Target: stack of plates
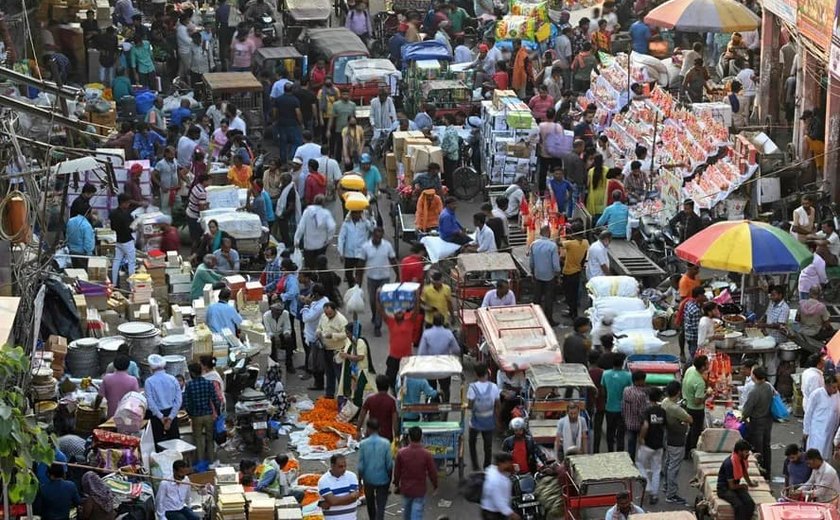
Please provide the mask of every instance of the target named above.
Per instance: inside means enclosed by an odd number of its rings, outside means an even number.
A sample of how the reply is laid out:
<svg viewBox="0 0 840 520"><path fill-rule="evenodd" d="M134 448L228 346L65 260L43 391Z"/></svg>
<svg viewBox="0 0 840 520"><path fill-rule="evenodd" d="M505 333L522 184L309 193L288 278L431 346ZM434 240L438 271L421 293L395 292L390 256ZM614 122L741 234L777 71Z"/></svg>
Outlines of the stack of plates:
<svg viewBox="0 0 840 520"><path fill-rule="evenodd" d="M99 340L96 338L82 338L72 342L68 345L68 349L65 360L67 369L72 376L77 378L94 377L99 377L101 374L99 370L98 348Z"/></svg>
<svg viewBox="0 0 840 520"><path fill-rule="evenodd" d="M148 357L153 354L159 354L160 338L160 332L154 325L144 322L128 322L118 326L118 332L125 338L129 348L130 355L139 366L142 378L147 377L150 373L148 362Z"/></svg>
<svg viewBox="0 0 840 520"><path fill-rule="evenodd" d="M118 349L127 342L123 336L111 336L99 339L99 343L98 347L99 351L99 360L100 372L104 374L106 371L108 366L114 361L118 353Z"/></svg>
<svg viewBox="0 0 840 520"><path fill-rule="evenodd" d="M34 401L43 401L52 400L57 397L57 382L53 377L52 367L48 366L41 366L32 370L32 380L31 387Z"/></svg>
<svg viewBox="0 0 840 520"><path fill-rule="evenodd" d="M181 375L185 377L187 370L187 363L185 357L180 355L166 355L163 356L166 363L165 371L169 374L175 376Z"/></svg>
<svg viewBox="0 0 840 520"><path fill-rule="evenodd" d="M188 360L192 360L193 341L190 336L180 334L168 336L162 338L160 344L161 355L166 356L176 355L181 356Z"/></svg>

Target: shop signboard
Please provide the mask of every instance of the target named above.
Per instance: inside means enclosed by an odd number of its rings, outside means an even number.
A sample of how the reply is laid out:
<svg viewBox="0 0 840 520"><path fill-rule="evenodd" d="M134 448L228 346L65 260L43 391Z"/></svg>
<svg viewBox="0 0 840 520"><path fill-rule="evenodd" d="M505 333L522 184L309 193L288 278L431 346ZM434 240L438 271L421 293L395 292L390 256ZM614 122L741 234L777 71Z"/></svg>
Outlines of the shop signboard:
<svg viewBox="0 0 840 520"><path fill-rule="evenodd" d="M678 212L682 197L683 178L679 171L674 168L660 168L659 187L663 209L663 213L669 218Z"/></svg>
<svg viewBox="0 0 840 520"><path fill-rule="evenodd" d="M763 9L765 9L771 12L789 24L796 25L797 17L797 4L796 0L764 0L761 4Z"/></svg>
<svg viewBox="0 0 840 520"><path fill-rule="evenodd" d="M832 0L799 0L798 4L797 23L797 27L801 35L802 35L810 40L821 49L828 52L831 44L832 30L834 26L834 12L836 8L836 3Z"/></svg>

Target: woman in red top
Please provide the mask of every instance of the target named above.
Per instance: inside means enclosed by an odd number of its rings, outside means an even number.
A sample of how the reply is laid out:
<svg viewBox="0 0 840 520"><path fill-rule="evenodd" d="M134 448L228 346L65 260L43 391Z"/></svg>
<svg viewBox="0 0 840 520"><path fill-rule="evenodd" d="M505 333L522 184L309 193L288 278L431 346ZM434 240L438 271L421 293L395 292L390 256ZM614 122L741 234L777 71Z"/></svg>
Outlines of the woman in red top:
<svg viewBox="0 0 840 520"><path fill-rule="evenodd" d="M310 74L310 81L309 88L316 92L322 87L325 81L327 75L327 71L323 60L317 60Z"/></svg>
<svg viewBox="0 0 840 520"><path fill-rule="evenodd" d="M622 181L623 176L621 168L610 168L606 174L607 184L606 193L611 194L616 190L621 191L621 201L626 201L627 200L625 187Z"/></svg>
<svg viewBox="0 0 840 520"><path fill-rule="evenodd" d="M496 62L496 71L493 76L493 80L495 84L496 89L503 90L509 90L509 76L506 70L506 66L505 62Z"/></svg>

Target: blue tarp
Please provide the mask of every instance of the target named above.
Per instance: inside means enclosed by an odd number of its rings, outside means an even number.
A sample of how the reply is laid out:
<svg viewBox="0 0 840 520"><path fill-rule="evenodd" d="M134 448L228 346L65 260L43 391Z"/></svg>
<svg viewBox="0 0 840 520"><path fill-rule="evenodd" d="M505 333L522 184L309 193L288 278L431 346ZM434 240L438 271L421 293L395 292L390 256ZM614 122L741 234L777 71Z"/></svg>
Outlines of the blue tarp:
<svg viewBox="0 0 840 520"><path fill-rule="evenodd" d="M426 60L437 60L452 61L452 56L445 45L434 40L420 42L407 44L402 47L401 52L402 62L405 67L410 61Z"/></svg>

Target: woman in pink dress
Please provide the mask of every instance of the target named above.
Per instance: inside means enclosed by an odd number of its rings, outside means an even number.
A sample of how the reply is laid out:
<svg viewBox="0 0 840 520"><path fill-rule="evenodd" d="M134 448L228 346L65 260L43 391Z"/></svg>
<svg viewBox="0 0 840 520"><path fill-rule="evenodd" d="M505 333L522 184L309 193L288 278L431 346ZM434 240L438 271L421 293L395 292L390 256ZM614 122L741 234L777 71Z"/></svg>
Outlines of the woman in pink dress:
<svg viewBox="0 0 840 520"><path fill-rule="evenodd" d="M228 141L227 133L229 128L229 121L226 119L222 119L219 127L214 130L211 137L212 159L217 160L221 150L227 143Z"/></svg>

